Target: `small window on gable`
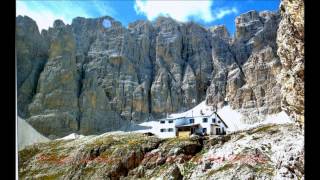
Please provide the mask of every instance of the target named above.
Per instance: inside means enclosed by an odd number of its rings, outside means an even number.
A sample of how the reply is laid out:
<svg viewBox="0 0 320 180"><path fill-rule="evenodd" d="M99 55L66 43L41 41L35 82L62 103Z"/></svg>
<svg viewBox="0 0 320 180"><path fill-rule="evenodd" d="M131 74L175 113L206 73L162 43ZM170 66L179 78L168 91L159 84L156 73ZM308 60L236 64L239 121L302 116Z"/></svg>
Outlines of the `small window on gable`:
<svg viewBox="0 0 320 180"><path fill-rule="evenodd" d="M189 119L190 124L191 123L194 123L194 119Z"/></svg>
<svg viewBox="0 0 320 180"><path fill-rule="evenodd" d="M221 123L220 119L219 121L218 119L218 123Z"/></svg>
<svg viewBox="0 0 320 180"><path fill-rule="evenodd" d="M165 124L165 121L163 120L160 121L161 124Z"/></svg>
<svg viewBox="0 0 320 180"><path fill-rule="evenodd" d="M168 131L169 132L173 132L173 128L169 128Z"/></svg>
<svg viewBox="0 0 320 180"><path fill-rule="evenodd" d="M216 119L214 118L212 118L212 123L215 123L216 121Z"/></svg>
<svg viewBox="0 0 320 180"><path fill-rule="evenodd" d="M208 119L207 118L203 118L203 123L207 123L208 121Z"/></svg>
<svg viewBox="0 0 320 180"><path fill-rule="evenodd" d="M173 123L173 120L169 120L168 123Z"/></svg>

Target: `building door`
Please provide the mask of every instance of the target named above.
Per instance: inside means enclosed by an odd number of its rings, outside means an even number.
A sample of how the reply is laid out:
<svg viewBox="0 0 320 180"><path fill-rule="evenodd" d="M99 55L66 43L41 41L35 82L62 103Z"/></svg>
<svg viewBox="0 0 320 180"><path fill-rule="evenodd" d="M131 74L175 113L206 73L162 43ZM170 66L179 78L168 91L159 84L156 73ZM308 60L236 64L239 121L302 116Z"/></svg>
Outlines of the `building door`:
<svg viewBox="0 0 320 180"><path fill-rule="evenodd" d="M220 133L220 128L216 128L216 135L219 135Z"/></svg>

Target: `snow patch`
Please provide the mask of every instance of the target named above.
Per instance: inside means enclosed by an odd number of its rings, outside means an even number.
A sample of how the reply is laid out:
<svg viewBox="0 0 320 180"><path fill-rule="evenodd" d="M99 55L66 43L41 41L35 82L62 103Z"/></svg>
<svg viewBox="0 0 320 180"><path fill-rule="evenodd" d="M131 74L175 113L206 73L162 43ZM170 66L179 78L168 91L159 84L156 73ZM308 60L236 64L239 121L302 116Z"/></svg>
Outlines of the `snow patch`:
<svg viewBox="0 0 320 180"><path fill-rule="evenodd" d="M187 117L198 116L208 116L212 114L214 112L212 107L207 105L206 105L205 101L200 102L198 105L191 109L185 112L172 114L167 117L172 118Z"/></svg>
<svg viewBox="0 0 320 180"><path fill-rule="evenodd" d="M228 131L236 131L248 128L248 125L242 122L241 119L243 116L243 115L235 110L234 110L228 105L220 109L218 109L217 113L227 125L228 127Z"/></svg>
<svg viewBox="0 0 320 180"><path fill-rule="evenodd" d="M141 133L145 133L150 132L157 135L160 131L159 126L159 121L147 121L149 122L144 122L137 125L142 126L143 126L147 128L151 128L149 129L137 130L133 132Z"/></svg>
<svg viewBox="0 0 320 180"><path fill-rule="evenodd" d="M46 142L50 141L50 140L38 132L29 124L23 119L19 117L17 117L17 136L18 146L18 150L21 150L27 146L36 143L42 142Z"/></svg>
<svg viewBox="0 0 320 180"><path fill-rule="evenodd" d="M218 110L218 114L229 127L228 131L235 131L244 130L262 125L269 124L281 124L292 123L294 122L283 110L279 113L265 116L264 120L261 120L263 121L252 124L248 124L241 121L241 119L245 116L240 113L235 110L234 110L228 105Z"/></svg>
<svg viewBox="0 0 320 180"><path fill-rule="evenodd" d="M59 138L59 140L63 140L78 139L84 137L83 135L79 135L75 133L71 133L73 134L69 134L69 135L62 138Z"/></svg>

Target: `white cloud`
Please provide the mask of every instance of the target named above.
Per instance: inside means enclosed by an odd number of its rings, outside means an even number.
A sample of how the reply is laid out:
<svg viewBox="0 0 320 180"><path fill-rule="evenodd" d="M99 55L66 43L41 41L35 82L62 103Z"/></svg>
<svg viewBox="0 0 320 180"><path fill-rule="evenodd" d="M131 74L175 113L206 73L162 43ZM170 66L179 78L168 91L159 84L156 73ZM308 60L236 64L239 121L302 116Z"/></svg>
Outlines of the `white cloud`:
<svg viewBox="0 0 320 180"><path fill-rule="evenodd" d="M145 14L149 20L153 20L160 15L167 16L169 16L179 21L187 21L189 17L193 16L197 16L207 22L208 22L212 21L213 17L210 11L210 8L212 4L212 1L203 1L205 0L197 1L183 1L179 0L161 1L155 1L151 0L147 1L137 0L135 2L135 7L134 5L135 11L139 14Z"/></svg>
<svg viewBox="0 0 320 180"><path fill-rule="evenodd" d="M234 7L232 8L224 8L218 9L214 16L214 19L220 19L227 15L235 13L233 14L237 14L238 13L238 9Z"/></svg>
<svg viewBox="0 0 320 180"><path fill-rule="evenodd" d="M60 19L65 22L67 22L66 18L65 18L62 16L56 15L49 11L35 11L31 9L22 1L15 1L17 2L16 7L16 15L19 15L28 16L37 22L38 27L40 31L43 29L47 29L50 27L52 27L54 20L59 19Z"/></svg>
<svg viewBox="0 0 320 180"><path fill-rule="evenodd" d="M116 13L108 4L107 2L99 1L33 1L17 1L16 6L16 15L26 15L36 21L40 31L43 29L47 29L52 26L54 21L58 19L62 20L66 24L70 24L72 21L72 19L79 16L88 18L92 18L100 16L109 15L115 15Z"/></svg>
<svg viewBox="0 0 320 180"><path fill-rule="evenodd" d="M152 0L135 0L134 8L137 14L142 14L146 16L149 20L153 20L161 15L165 16L169 16L179 21L183 22L188 21L190 17L194 17L194 18L203 20L205 22L211 22L215 20L220 19L225 16L232 13L237 13L237 8L229 8L217 9L216 13L211 11L211 7L213 4L213 0L201 0L197 1L191 0L187 1L175 0L162 1Z"/></svg>

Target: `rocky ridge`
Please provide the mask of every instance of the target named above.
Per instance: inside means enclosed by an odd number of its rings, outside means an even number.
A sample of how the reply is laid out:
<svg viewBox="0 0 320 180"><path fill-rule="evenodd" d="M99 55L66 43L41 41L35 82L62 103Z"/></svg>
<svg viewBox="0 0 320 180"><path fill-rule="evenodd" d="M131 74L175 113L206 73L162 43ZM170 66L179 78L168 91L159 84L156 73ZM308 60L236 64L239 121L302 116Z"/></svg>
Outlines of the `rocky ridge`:
<svg viewBox="0 0 320 180"><path fill-rule="evenodd" d="M183 179L280 179L288 178L297 179L304 178L304 161L303 134L294 124L285 125L266 125L242 132L221 136L211 136L205 139L195 136L186 139L180 138L175 138L162 140L155 137L141 134L123 133L108 133L98 136L87 136L71 140L56 140L46 143L35 144L19 151L19 177L23 179L89 179L172 179L176 180Z"/></svg>

